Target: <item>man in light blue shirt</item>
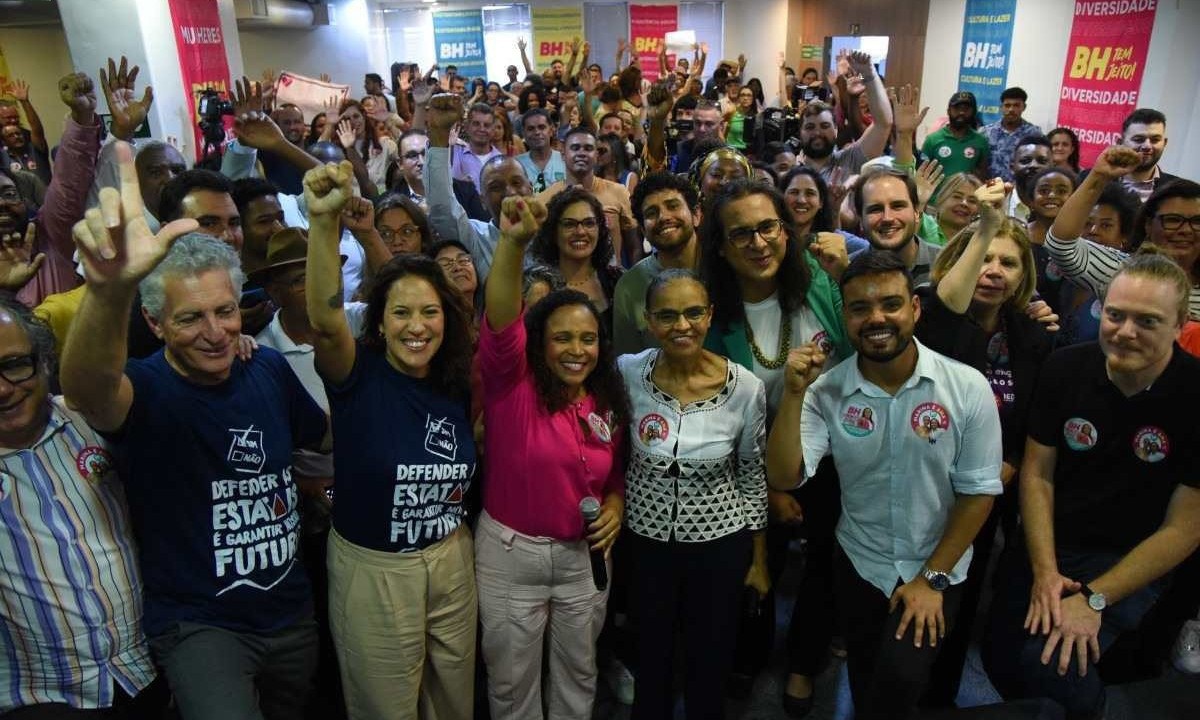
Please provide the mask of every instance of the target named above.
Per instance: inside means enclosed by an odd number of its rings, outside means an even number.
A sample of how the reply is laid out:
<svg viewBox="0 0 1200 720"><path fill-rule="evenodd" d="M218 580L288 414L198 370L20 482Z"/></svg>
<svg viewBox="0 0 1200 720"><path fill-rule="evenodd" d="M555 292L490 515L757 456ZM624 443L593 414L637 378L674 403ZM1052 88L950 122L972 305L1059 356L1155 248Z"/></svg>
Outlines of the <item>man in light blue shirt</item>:
<svg viewBox="0 0 1200 720"><path fill-rule="evenodd" d="M815 475L821 458L831 454L841 480L843 512L836 531L839 549L835 564L835 599L845 624L851 690L858 720L910 718L925 687L941 640L956 617L974 539L991 511L994 496L1002 493L1000 420L988 382L979 372L922 346L912 335L921 308L903 260L891 252L868 251L853 259L841 279L844 320L857 354L820 376L825 356L814 343L790 351L786 373L787 391L782 399L768 443L768 480L774 489L790 489ZM913 640L904 639L911 624Z"/></svg>
<svg viewBox="0 0 1200 720"><path fill-rule="evenodd" d="M532 108L521 118L524 140L528 151L516 157L533 187L535 194L545 190L551 185L566 178L566 167L561 153L551 148L553 130L549 113L542 108Z"/></svg>

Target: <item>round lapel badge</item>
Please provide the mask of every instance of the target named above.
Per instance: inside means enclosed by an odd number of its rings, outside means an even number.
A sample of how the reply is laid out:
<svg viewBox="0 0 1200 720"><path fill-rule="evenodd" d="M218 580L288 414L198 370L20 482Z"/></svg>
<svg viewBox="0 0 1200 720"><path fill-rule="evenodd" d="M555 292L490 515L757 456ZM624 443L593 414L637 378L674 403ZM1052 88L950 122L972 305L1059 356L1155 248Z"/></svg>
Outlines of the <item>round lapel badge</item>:
<svg viewBox="0 0 1200 720"><path fill-rule="evenodd" d="M1098 432L1093 424L1088 420L1077 417L1072 417L1065 422L1063 428L1064 439L1069 448L1078 451L1086 451L1094 447L1098 439Z"/></svg>

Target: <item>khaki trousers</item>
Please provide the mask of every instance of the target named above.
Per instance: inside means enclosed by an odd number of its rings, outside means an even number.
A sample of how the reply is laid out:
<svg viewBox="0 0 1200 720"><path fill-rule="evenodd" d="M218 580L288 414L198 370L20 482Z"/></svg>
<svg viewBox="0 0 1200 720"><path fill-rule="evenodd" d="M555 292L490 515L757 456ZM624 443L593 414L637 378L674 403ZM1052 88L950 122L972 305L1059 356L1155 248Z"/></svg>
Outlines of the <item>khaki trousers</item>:
<svg viewBox="0 0 1200 720"><path fill-rule="evenodd" d="M330 626L336 648L349 720L471 720L473 709L477 603L471 533L465 525L426 550L409 553L390 553L366 549L350 543L331 530L328 548Z"/></svg>
<svg viewBox="0 0 1200 720"><path fill-rule="evenodd" d="M488 691L492 720L539 720L543 718L542 671L543 646L548 649L545 716L554 720L591 720L597 674L595 644L604 623L607 593L595 590L586 541L566 542L520 534L483 513L477 526L476 549L483 654L488 670Z"/></svg>

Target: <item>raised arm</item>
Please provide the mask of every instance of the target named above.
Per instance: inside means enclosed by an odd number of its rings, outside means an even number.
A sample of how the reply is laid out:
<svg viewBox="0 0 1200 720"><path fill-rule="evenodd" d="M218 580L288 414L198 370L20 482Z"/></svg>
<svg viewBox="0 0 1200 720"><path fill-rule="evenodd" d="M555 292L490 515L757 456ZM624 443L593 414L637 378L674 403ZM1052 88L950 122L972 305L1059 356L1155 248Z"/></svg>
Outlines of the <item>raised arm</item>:
<svg viewBox="0 0 1200 720"><path fill-rule="evenodd" d="M780 107L787 108L791 107L790 89L787 85L786 78L786 58L785 53L781 51L778 55L778 89L780 101Z"/></svg>
<svg viewBox="0 0 1200 720"><path fill-rule="evenodd" d="M1062 206L1051 228L1050 232L1061 241L1070 242L1080 237L1084 232L1089 214L1098 200L1105 186L1110 182L1126 175L1136 169L1140 161L1140 157L1136 151L1125 147L1115 146L1106 149L1098 156L1093 167L1087 176Z"/></svg>
<svg viewBox="0 0 1200 720"><path fill-rule="evenodd" d="M892 110L884 87L881 80L876 73L870 55L859 51L855 51L850 54L849 61L853 69L862 76L866 89L868 104L873 120L872 124L865 130L858 142L863 153L868 160L881 155L889 137L893 120Z"/></svg>
<svg viewBox="0 0 1200 720"><path fill-rule="evenodd" d="M356 142L357 137L350 120L344 119L339 121L335 134L338 146L342 148L345 158L351 165L353 176L358 182L362 193L369 197L375 197L378 193L378 189L369 177L369 173L364 161L357 149Z"/></svg>
<svg viewBox="0 0 1200 720"><path fill-rule="evenodd" d="M346 379L354 365L356 346L346 318L343 303L343 279L338 249L340 237L340 212L351 195L352 168L347 160L335 165L329 164L309 170L304 177L304 192L310 223L307 254L306 307L310 322L315 332L315 361L318 372L326 381L336 384Z"/></svg>
<svg viewBox="0 0 1200 720"><path fill-rule="evenodd" d="M896 165L910 167L915 166L915 156L914 147L916 130L924 119L929 107L920 108L920 88L905 84L899 88L890 88L888 92L889 98L894 104L894 112L896 136L894 141L892 154Z"/></svg>
<svg viewBox="0 0 1200 720"><path fill-rule="evenodd" d="M1000 206L1004 196L1004 181L998 178L976 189L974 193L979 205L980 219L978 226L960 257L938 283L936 291L940 300L952 312L961 315L966 313L972 300L979 275L989 248L1005 218Z"/></svg>
<svg viewBox="0 0 1200 720"><path fill-rule="evenodd" d="M531 64L526 51L527 45L524 38L518 38L517 45L520 52L521 60L526 73L528 75L534 74L534 70Z"/></svg>
<svg viewBox="0 0 1200 720"><path fill-rule="evenodd" d="M100 84L111 116L110 131L116 139L130 141L137 128L145 121L149 109L153 101L153 91L150 85L146 86L141 100L136 99L135 84L140 68L136 65L129 68L126 57L121 56L119 69L112 57L107 59L107 71L102 67L99 72Z"/></svg>
<svg viewBox="0 0 1200 720"><path fill-rule="evenodd" d="M269 152L281 158L303 172L319 165L319 161L286 139L276 124L264 110L261 86L243 77L240 82L235 82L234 106L235 116L233 131L239 143L245 146Z"/></svg>
<svg viewBox="0 0 1200 720"><path fill-rule="evenodd" d="M648 169L653 170L664 168L667 161L666 134L666 124L673 104L673 100L669 91L664 84L656 83L647 96L647 116L649 120L649 128L645 147Z"/></svg>
<svg viewBox="0 0 1200 720"><path fill-rule="evenodd" d="M39 150L44 153L48 153L48 147L42 122L35 108L29 100L28 91L28 84L20 80L14 80L11 89L11 93L21 106L24 112L30 128L31 143Z"/></svg>
<svg viewBox="0 0 1200 720"><path fill-rule="evenodd" d="M366 259L368 277L373 277L383 265L390 261L393 256L383 240L374 222L374 204L368 199L361 197L351 197L345 202L340 219L363 249Z"/></svg>
<svg viewBox="0 0 1200 720"><path fill-rule="evenodd" d="M121 141L116 150L120 169L121 189L103 188L100 192L100 207L87 210L84 218L74 226L74 235L84 268L86 287L72 330L68 335L61 362L60 381L68 403L82 413L90 425L101 431L115 431L123 425L133 401L133 386L124 372L127 355L127 332L131 307L140 281L160 263L177 237L197 229L198 223L193 219L180 219L167 224L156 234L151 233L144 219L142 201L131 148Z"/></svg>
<svg viewBox="0 0 1200 720"><path fill-rule="evenodd" d="M819 376L827 357L816 343L808 343L789 351L785 373L786 385L768 439L766 451L766 469L768 485L775 490L792 490L804 476L804 457L801 434L801 420L807 390Z"/></svg>
<svg viewBox="0 0 1200 720"><path fill-rule="evenodd" d="M489 326L495 331L502 331L519 317L522 307L522 281L523 261L526 249L545 217L546 211L540 202L533 198L509 197L503 200L499 221L501 236L496 248L486 287L486 318Z"/></svg>
<svg viewBox="0 0 1200 720"><path fill-rule="evenodd" d="M570 43L570 49L571 53L565 69L564 78L569 82L574 81L576 68L579 59L580 45L580 38L576 35Z"/></svg>

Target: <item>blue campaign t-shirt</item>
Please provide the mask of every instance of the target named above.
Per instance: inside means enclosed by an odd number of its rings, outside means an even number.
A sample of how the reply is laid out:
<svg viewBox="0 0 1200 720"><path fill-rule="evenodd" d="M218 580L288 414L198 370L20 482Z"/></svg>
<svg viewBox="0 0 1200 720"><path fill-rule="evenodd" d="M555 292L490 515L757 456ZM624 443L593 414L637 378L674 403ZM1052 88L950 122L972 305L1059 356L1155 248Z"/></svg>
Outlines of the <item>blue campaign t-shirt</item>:
<svg viewBox="0 0 1200 720"><path fill-rule="evenodd" d="M293 448L317 445L326 430L325 417L279 352L261 347L249 362L234 361L229 379L209 387L188 382L168 365L162 350L147 358L130 360L124 369L133 386L134 399L123 428L113 435L119 473L126 485L128 502L139 547L145 595L145 631L152 636L167 631L174 622L188 621L246 632L271 632L290 625L311 610L311 590L306 573L296 557L299 522L297 488L290 473Z"/></svg>
<svg viewBox="0 0 1200 720"><path fill-rule="evenodd" d="M429 547L457 529L464 515L463 500L475 469L476 451L467 400L456 401L432 389L427 382L401 373L388 363L382 352L359 345L351 374L339 386L326 382L334 439L335 498L332 517L333 528L346 540L361 547L384 552L409 552Z"/></svg>

